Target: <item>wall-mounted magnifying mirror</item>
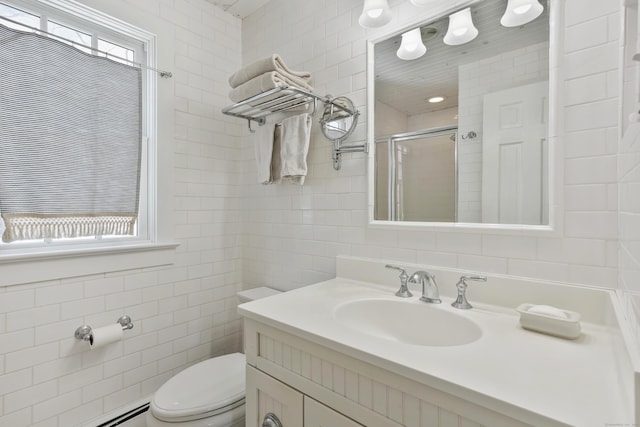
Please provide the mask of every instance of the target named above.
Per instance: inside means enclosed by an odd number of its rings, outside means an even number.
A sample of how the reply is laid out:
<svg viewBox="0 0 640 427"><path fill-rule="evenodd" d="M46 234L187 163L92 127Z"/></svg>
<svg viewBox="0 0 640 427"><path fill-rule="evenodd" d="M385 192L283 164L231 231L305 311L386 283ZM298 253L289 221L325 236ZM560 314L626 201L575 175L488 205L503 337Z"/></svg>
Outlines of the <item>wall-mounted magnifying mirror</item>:
<svg viewBox="0 0 640 427"><path fill-rule="evenodd" d="M339 97L333 99L331 103L326 103L320 122L322 131L326 138L332 141L337 140L345 140L353 131L357 124L358 115L354 113L356 109L352 101L346 97Z"/></svg>
<svg viewBox="0 0 640 427"><path fill-rule="evenodd" d="M333 145L333 155L334 169L340 169L341 163L341 155L348 152L366 152L366 145L355 145L343 146L342 142L353 132L357 125L359 113L351 100L346 97L337 97L326 103L320 121L320 125L323 133L326 138L332 141Z"/></svg>
<svg viewBox="0 0 640 427"><path fill-rule="evenodd" d="M426 53L414 59L402 59L398 53L402 38L402 32L371 42L369 48L370 64L368 108L373 109L372 161L369 173L372 221L400 221L426 223L516 224L541 226L549 224L548 134L549 96L549 3L543 0L544 12L532 21L516 27L504 27L500 22L508 2L503 0L486 0L465 3L478 34L470 41L455 45L445 43L452 12L437 19L405 29L404 33L419 27Z"/></svg>

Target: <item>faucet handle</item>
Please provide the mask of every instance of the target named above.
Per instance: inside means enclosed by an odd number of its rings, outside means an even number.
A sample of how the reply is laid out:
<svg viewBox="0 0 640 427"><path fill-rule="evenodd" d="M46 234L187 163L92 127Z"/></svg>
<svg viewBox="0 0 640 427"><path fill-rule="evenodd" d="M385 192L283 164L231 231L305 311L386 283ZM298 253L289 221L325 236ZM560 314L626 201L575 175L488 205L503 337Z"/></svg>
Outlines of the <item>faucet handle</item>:
<svg viewBox="0 0 640 427"><path fill-rule="evenodd" d="M407 286L407 281L409 278L405 270L399 267L388 264L384 267L397 270L401 272L399 276L401 283L400 289L395 293L396 296L404 298L412 297L413 295L409 290Z"/></svg>
<svg viewBox="0 0 640 427"><path fill-rule="evenodd" d="M464 283L466 286L466 282L467 280L474 281L478 281L485 282L487 281L487 277L486 276L472 275L464 275L460 277L460 281Z"/></svg>
<svg viewBox="0 0 640 427"><path fill-rule="evenodd" d="M487 282L487 276L469 275L462 275L456 285L458 293L455 301L451 304L454 308L463 309L471 309L472 305L468 301L466 298L466 289L468 285L466 282L467 280L472 281L476 281Z"/></svg>

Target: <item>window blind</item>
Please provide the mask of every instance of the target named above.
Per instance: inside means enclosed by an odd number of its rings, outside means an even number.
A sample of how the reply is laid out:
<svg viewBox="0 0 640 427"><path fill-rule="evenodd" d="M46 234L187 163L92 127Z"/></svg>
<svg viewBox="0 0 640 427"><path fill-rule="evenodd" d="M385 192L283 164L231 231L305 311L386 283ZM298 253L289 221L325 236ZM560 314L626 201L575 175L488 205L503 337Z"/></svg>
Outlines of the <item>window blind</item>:
<svg viewBox="0 0 640 427"><path fill-rule="evenodd" d="M6 227L2 237L3 242L28 239L57 238L104 235L130 235L135 233L139 199L141 145L142 85L140 69L88 54L62 42L36 34L14 30L0 24L0 215Z"/></svg>

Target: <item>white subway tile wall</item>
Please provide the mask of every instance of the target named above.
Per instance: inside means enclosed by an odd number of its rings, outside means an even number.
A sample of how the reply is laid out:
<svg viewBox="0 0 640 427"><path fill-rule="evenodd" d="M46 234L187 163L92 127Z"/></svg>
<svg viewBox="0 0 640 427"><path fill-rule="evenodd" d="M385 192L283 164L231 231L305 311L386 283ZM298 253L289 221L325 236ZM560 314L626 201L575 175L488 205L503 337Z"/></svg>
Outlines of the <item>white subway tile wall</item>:
<svg viewBox="0 0 640 427"><path fill-rule="evenodd" d="M563 31L562 59L566 74L560 85L565 92L563 114L566 120L560 153L564 151L564 161L557 170L563 171L565 207L562 213L560 237L509 237L489 233L436 232L420 234L367 228L366 160L363 154L347 154L342 171L331 169L330 144L314 125L309 160L309 174L305 187L261 186L256 183L251 139L244 142L245 210L243 280L246 285L268 285L290 289L334 276L333 264L314 261L342 254L453 267L469 270L516 275L613 288L617 287L617 257L615 253L618 235L616 156L617 152L619 85L618 79L619 5L615 2L566 0L567 24ZM358 129L346 142L355 144L365 142L366 102L362 77L366 72L366 40L396 27L400 28L426 11L405 1L391 1L395 21L382 29L366 31L356 25L363 1L354 0L302 2L294 0L280 0L244 20L242 29L243 63L274 52L280 53L292 68L312 71L317 92L351 96L361 113ZM285 209L286 215L270 215L267 206ZM313 28L294 25L313 20ZM328 225L327 218L345 219L343 223L335 221ZM306 256L304 264L295 261ZM364 185L353 187L356 180ZM584 92L597 84L604 85Z"/></svg>
<svg viewBox="0 0 640 427"><path fill-rule="evenodd" d="M235 310L236 302L235 292L241 288L240 162L243 154L237 137L243 133L243 123L221 114L221 109L228 104L226 79L241 63L240 45L241 21L204 0L116 0L85 0L87 4L158 35L159 67L173 71L173 79L158 81L160 129L173 129L173 134L160 134L161 148L171 150L174 164L160 165L159 174L173 176L172 188L159 188L162 192L170 191L173 199L172 215L176 224L172 237L180 243L175 264L169 267L116 272L86 277L74 277L42 283L20 284L0 289L0 426L77 426L149 395L173 374L204 358L241 350L241 324ZM75 329L83 324L99 327L114 323L123 313L133 317L134 329L125 332L123 341L93 350L73 337Z"/></svg>
<svg viewBox="0 0 640 427"><path fill-rule="evenodd" d="M203 0L82 0L89 5L158 34L159 57L172 59L174 79L159 81L160 117L171 122L174 165L162 164L159 172L173 175L173 188L160 188L173 195L174 238L180 242L175 264L166 268L125 271L0 288L0 426L75 426L150 394L172 374L201 359L241 349L240 321L235 313L235 291L262 284L288 290L335 276L335 255L345 254L569 282L612 288L617 287L619 258L625 288L640 292L638 244L640 237L640 205L633 201L639 181L637 147L628 148L628 174L617 176L618 132L618 46L619 2L596 0L566 0L567 21L563 48L565 107L558 113L566 119L562 142L565 202L560 235L552 237L513 236L491 233L432 231L410 232L367 227L366 159L364 154L346 154L341 171L332 168L330 144L314 126L309 158L309 175L304 186L257 185L253 149L244 121L220 114L227 101L227 77L243 63L278 52L292 68L312 71L317 93L351 96L361 112L359 127L347 142L362 143L366 138L366 40L389 29L366 31L356 23L362 7L362 0L276 0L242 22ZM100 326L114 322L122 313L131 315L136 325L121 342L92 351L72 337L74 329L84 323ZM405 1L390 0L397 29L428 12Z"/></svg>
<svg viewBox="0 0 640 427"><path fill-rule="evenodd" d="M632 113L637 114L640 108L638 92L640 88L640 84L637 80L637 62L631 59L637 51L637 43L640 38L640 28L635 9L631 8L624 19L627 26L624 56L623 107L623 125L621 131L623 138L619 145L617 178L619 187L619 222L618 226L619 244L618 258L619 262L620 292L625 297L623 301L627 316L631 321L636 339L636 343L640 343L640 209L640 205L638 196L640 188L640 142L636 131L639 124L627 122L626 118ZM636 351L640 352L640 344Z"/></svg>

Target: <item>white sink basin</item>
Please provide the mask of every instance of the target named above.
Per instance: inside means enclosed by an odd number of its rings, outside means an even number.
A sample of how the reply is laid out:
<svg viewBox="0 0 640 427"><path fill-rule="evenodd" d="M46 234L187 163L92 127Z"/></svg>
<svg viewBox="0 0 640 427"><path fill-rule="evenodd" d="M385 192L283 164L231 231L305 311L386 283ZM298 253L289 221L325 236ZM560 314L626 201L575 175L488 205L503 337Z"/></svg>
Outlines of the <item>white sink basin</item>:
<svg viewBox="0 0 640 427"><path fill-rule="evenodd" d="M346 303L337 307L334 313L336 320L348 327L365 334L388 340L412 345L427 346L454 346L468 344L479 339L482 334L480 327L472 321L447 309L451 307L440 307L435 305L414 300L408 301L376 299L366 299Z"/></svg>

